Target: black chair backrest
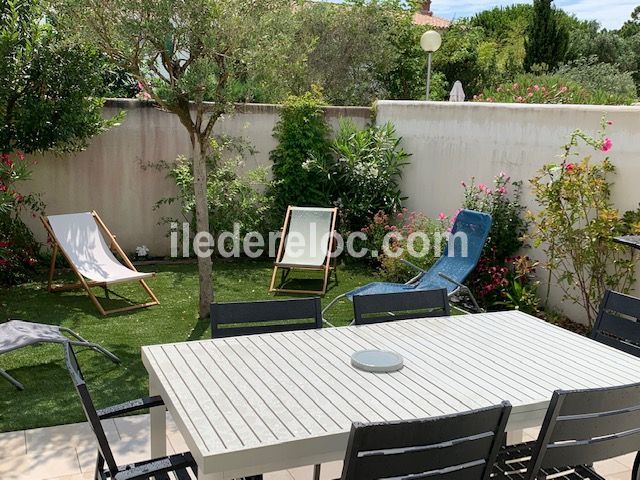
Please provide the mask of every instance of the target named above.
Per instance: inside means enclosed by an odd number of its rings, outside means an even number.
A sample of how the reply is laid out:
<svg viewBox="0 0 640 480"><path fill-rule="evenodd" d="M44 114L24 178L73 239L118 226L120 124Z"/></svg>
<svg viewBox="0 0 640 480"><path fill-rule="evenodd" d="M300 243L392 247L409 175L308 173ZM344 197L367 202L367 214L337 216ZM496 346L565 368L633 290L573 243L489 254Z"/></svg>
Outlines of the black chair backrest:
<svg viewBox="0 0 640 480"><path fill-rule="evenodd" d="M601 343L608 345L625 352L640 357L640 299L635 297L611 291L607 291L602 302L596 322L592 333L591 338Z"/></svg>
<svg viewBox="0 0 640 480"><path fill-rule="evenodd" d="M571 467L589 464L640 450L640 384L587 390L567 391L555 391L553 396L534 449L530 465L525 476L528 480L535 480L539 473L540 468Z"/></svg>
<svg viewBox="0 0 640 480"><path fill-rule="evenodd" d="M77 392L80 398L85 415L97 439L99 451L105 461L107 467L113 477L118 472L118 468L114 458L102 425L94 405L72 347L68 342L64 344L66 364Z"/></svg>
<svg viewBox="0 0 640 480"><path fill-rule="evenodd" d="M355 325L370 324L416 318L446 316L450 315L450 307L446 288L435 290L411 291L399 293L378 294L370 295L357 295L353 297Z"/></svg>
<svg viewBox="0 0 640 480"><path fill-rule="evenodd" d="M483 480L488 479L505 436L505 427L512 407L507 401L500 405L454 415L417 420L383 423L364 424L354 423L351 430L341 480L350 480L394 478L436 478L440 480Z"/></svg>
<svg viewBox="0 0 640 480"><path fill-rule="evenodd" d="M314 298L225 303L211 303L212 338L217 338L265 333L322 328L321 302L319 297Z"/></svg>

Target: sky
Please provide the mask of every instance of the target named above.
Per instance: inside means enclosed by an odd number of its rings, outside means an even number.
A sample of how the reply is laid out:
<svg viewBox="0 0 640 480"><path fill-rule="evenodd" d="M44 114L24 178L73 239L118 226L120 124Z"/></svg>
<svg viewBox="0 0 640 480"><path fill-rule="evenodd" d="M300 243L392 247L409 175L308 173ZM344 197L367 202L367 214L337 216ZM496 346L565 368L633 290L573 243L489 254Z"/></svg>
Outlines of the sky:
<svg viewBox="0 0 640 480"><path fill-rule="evenodd" d="M555 5L582 19L599 21L603 27L610 29L620 28L624 22L630 18L631 13L636 6L640 5L640 0L555 0ZM533 3L532 0L433 0L431 8L435 15L450 19L470 16L478 12L498 6L505 6L517 3Z"/></svg>

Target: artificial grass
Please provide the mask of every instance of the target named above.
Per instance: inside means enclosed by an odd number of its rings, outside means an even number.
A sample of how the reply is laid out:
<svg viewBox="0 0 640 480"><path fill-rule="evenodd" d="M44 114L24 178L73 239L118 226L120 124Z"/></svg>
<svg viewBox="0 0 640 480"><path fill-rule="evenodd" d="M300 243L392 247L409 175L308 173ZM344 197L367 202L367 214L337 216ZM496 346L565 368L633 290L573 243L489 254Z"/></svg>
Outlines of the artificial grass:
<svg viewBox="0 0 640 480"><path fill-rule="evenodd" d="M0 319L16 318L69 327L87 339L101 344L119 357L123 363L118 366L94 351L80 351L78 357L98 408L147 395L148 377L141 361L140 347L145 345L211 338L208 320L197 320L198 281L196 264L146 266L139 270L158 272L148 283L161 301L161 305L142 310L102 317L84 292L48 293L43 282L33 283L0 290ZM84 421L80 404L66 369L61 346L45 344L0 355L0 366L25 385L25 391L19 391L0 377L0 432L19 430ZM272 262L263 260L220 260L214 262L214 292L216 301L236 301L274 298L268 292ZM324 306L336 296L374 280L373 271L362 265L339 266L337 285L333 282L322 301ZM328 319L336 325L344 325L352 319L352 305L344 299L336 305ZM138 286L131 284L114 287L116 293L134 300L143 300L144 296ZM106 301L100 288L95 291L107 307L121 306L123 301L114 296Z"/></svg>

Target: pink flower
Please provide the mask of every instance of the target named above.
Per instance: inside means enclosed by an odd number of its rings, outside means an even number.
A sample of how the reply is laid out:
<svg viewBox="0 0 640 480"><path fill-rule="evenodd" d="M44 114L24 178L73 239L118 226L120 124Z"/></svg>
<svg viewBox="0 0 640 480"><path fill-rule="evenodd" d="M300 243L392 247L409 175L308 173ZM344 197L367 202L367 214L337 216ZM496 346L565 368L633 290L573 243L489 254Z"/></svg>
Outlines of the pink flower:
<svg viewBox="0 0 640 480"><path fill-rule="evenodd" d="M609 137L605 137L605 138L602 144L601 149L603 152L607 152L610 151L613 146L613 142Z"/></svg>
<svg viewBox="0 0 640 480"><path fill-rule="evenodd" d="M487 189L486 185L482 183L478 185L478 189L483 192L485 192Z"/></svg>
<svg viewBox="0 0 640 480"><path fill-rule="evenodd" d="M24 152L20 151L17 151L17 155L20 160L24 162L25 156Z"/></svg>
<svg viewBox="0 0 640 480"><path fill-rule="evenodd" d="M8 187L4 183L0 183L0 192L6 192Z"/></svg>
<svg viewBox="0 0 640 480"><path fill-rule="evenodd" d="M575 164L571 163L570 163L565 166L565 170L569 172L573 172L575 168Z"/></svg>
<svg viewBox="0 0 640 480"><path fill-rule="evenodd" d="M507 193L507 189L503 186L501 187L497 190L499 194L504 195L508 194Z"/></svg>
<svg viewBox="0 0 640 480"><path fill-rule="evenodd" d="M447 217L444 212L440 212L438 216L439 220L445 220Z"/></svg>
<svg viewBox="0 0 640 480"><path fill-rule="evenodd" d="M539 85L535 84L537 85L534 85L534 89L536 92L540 90L540 89Z"/></svg>
<svg viewBox="0 0 640 480"><path fill-rule="evenodd" d="M465 181L461 181L461 185L464 189L465 187L466 189L467 185Z"/></svg>
<svg viewBox="0 0 640 480"><path fill-rule="evenodd" d="M612 121L607 121L607 125L611 126L612 125L615 123Z"/></svg>

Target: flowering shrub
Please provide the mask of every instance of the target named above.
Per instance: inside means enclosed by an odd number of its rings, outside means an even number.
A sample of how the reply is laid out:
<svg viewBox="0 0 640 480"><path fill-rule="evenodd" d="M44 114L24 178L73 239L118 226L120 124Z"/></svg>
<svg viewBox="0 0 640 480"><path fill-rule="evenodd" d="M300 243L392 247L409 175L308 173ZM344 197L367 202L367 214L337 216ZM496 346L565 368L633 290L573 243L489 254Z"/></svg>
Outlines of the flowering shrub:
<svg viewBox="0 0 640 480"><path fill-rule="evenodd" d="M607 288L627 293L635 280L634 275L635 263L628 248L614 242L613 237L621 233L627 233L630 228L640 234L640 225L623 221L618 211L611 202L611 183L608 177L616 171L608 156L599 162L592 162L589 157L575 159L579 154L574 151L581 143L598 152L609 152L613 147L613 142L606 134L607 126L612 124L603 118L600 130L596 136L591 136L579 130L573 132L568 143L564 146L560 164L546 164L531 181L533 192L541 210L529 216L533 227L531 234L535 246L543 246L547 259L545 266L549 272L548 286L553 278L562 290L566 299L574 302L583 308L589 325L593 326L601 300Z"/></svg>
<svg viewBox="0 0 640 480"><path fill-rule="evenodd" d="M488 186L482 183L477 184L473 177L469 183L464 182L460 183L464 189L464 195L463 208L488 213L493 217L492 225L485 249L486 253L492 252L491 254L497 261L501 262L507 258L513 256L523 245L522 237L527 228L526 222L523 216L524 208L521 203L521 195L522 181L513 181L505 172L500 172L494 179L493 186Z"/></svg>
<svg viewBox="0 0 640 480"><path fill-rule="evenodd" d="M461 182L464 192L463 208L492 214L492 226L481 258L475 270L468 280L470 288L482 306L489 309L502 308L507 300L507 292L517 288L514 283L516 278L513 274L513 256L523 245L522 237L526 231L527 225L523 217L524 209L521 203L521 182L512 180L506 173L501 172L495 177L492 186L477 182L473 178L469 183Z"/></svg>
<svg viewBox="0 0 640 480"><path fill-rule="evenodd" d="M416 275L418 271L404 264L401 260L406 260L425 270L431 267L443 251L446 241L446 232L449 228L450 222L448 218L441 213L439 220L435 220L416 212L410 212L405 208L392 216L380 211L376 214L369 225L360 230L368 236L365 246L369 252L378 252L377 262L380 267L379 273L386 281L397 282L405 282ZM398 256L388 256L384 254L384 248L385 236L388 240L388 248L392 253L402 249L402 253ZM408 249L410 241L412 246Z"/></svg>
<svg viewBox="0 0 640 480"><path fill-rule="evenodd" d="M37 262L39 247L32 234L20 218L20 214L25 211L34 214L43 212L43 206L38 196L30 195L25 196L17 191L16 184L29 178L30 174L27 162L22 151L12 155L4 152L0 157L0 284L13 284L27 279Z"/></svg>
<svg viewBox="0 0 640 480"><path fill-rule="evenodd" d="M502 103L545 104L598 104L615 105L628 104L634 101L627 95L616 94L597 89L590 89L579 83L567 77L558 75L521 75L512 82L501 84L495 87L486 89L480 94L474 96L473 101L479 102Z"/></svg>
<svg viewBox="0 0 640 480"><path fill-rule="evenodd" d="M361 130L351 121L343 120L331 147L332 155L328 157L319 157L314 155L302 165L309 172L318 174L328 182L327 189L328 196L340 210L343 231L357 230L363 227L363 220L370 218L379 210L394 213L400 210L403 198L401 194L399 183L403 167L408 164L409 155L400 146L401 138L397 137L391 122L381 126L374 126Z"/></svg>

